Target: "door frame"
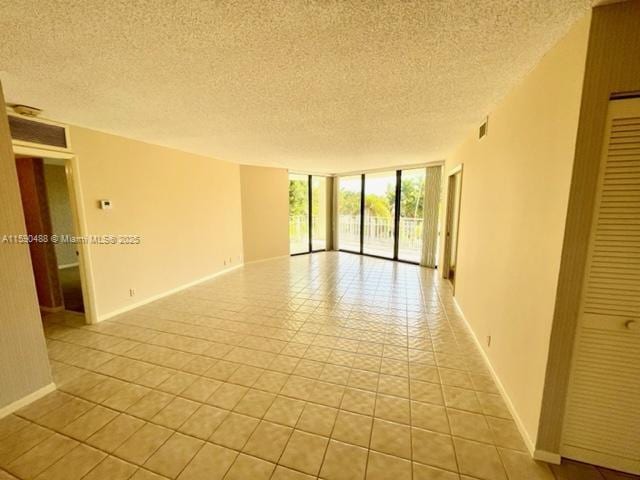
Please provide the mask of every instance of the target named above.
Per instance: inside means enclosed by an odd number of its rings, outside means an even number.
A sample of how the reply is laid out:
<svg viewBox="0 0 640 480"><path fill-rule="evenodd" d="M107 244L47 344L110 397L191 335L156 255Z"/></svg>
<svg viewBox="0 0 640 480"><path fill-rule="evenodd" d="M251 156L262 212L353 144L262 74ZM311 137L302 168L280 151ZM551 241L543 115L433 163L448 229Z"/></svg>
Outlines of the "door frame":
<svg viewBox="0 0 640 480"><path fill-rule="evenodd" d="M16 141L12 141L14 155L63 160L64 163L75 237L86 238L88 234L82 191L80 185L79 158L74 153L32 146L25 146ZM75 244L78 251L78 257L81 287L85 311L85 320L87 324L96 324L98 319L96 308L93 272L90 250L87 243L82 241Z"/></svg>
<svg viewBox="0 0 640 480"><path fill-rule="evenodd" d="M325 175L310 174L306 173L288 172L289 175L296 175L307 176L308 206L308 248L306 251L294 253L290 253L290 256L298 256L327 251L326 246L329 240L325 241L325 249L313 249L313 207L313 200L312 185L313 177L318 177L329 178ZM328 209L326 213L328 222L329 219L329 213ZM327 184L325 184L326 189Z"/></svg>
<svg viewBox="0 0 640 480"><path fill-rule="evenodd" d="M457 258L457 251L459 235L459 229L461 206L463 172L463 163L448 172L447 177L447 202L445 219L443 256L442 267L442 274L443 278L450 280L455 294L455 277L450 279L451 267L451 253L453 249L452 238L452 234L455 230L455 249ZM459 191L456 199L456 176L459 175ZM457 215L454 219L454 206L457 201Z"/></svg>

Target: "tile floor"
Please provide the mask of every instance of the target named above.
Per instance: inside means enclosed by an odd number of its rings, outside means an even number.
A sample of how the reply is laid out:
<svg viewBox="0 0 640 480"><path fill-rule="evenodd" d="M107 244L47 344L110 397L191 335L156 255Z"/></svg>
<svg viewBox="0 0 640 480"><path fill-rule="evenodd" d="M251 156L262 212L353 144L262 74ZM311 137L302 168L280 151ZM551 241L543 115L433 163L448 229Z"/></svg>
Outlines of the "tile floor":
<svg viewBox="0 0 640 480"><path fill-rule="evenodd" d="M0 421L0 479L118 480L122 479L239 480L357 479L470 480L554 479L554 473L545 465L531 461L514 423L467 331L453 309L449 286L432 270L349 254L327 253L257 263L96 325L86 326L78 314L57 314L45 318L45 331L57 391ZM554 468L556 479L568 480L632 478L572 463Z"/></svg>

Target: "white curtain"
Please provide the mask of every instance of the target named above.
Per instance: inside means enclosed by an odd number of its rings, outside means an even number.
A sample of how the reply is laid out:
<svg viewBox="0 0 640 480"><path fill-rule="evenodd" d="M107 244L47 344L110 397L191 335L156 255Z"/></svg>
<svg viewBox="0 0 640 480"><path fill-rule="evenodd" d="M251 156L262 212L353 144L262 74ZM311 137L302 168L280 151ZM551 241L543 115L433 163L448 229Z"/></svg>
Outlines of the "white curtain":
<svg viewBox="0 0 640 480"><path fill-rule="evenodd" d="M423 241L422 255L420 264L426 267L435 268L437 264L438 226L442 170L442 166L426 167L425 193L424 200Z"/></svg>

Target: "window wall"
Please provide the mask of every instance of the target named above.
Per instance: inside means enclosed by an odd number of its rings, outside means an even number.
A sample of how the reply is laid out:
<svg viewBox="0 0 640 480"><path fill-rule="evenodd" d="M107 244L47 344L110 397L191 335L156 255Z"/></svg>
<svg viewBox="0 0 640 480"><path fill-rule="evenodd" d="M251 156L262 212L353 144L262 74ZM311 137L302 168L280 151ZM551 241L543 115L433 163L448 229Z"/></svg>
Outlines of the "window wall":
<svg viewBox="0 0 640 480"><path fill-rule="evenodd" d="M338 208L338 250L353 252L419 264L422 254L426 168L418 168L384 172L366 173L361 175L338 177Z"/></svg>
<svg viewBox="0 0 640 480"><path fill-rule="evenodd" d="M327 228L328 208L327 181L326 177L301 174L289 174L289 225L290 253L293 255L325 250L327 243Z"/></svg>

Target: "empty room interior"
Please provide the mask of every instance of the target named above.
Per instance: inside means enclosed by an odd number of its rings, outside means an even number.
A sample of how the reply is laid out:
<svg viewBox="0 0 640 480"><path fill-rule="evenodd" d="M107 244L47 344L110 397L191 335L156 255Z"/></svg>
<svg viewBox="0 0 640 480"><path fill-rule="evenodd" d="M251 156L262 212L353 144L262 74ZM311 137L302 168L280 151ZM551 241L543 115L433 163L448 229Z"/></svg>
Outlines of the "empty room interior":
<svg viewBox="0 0 640 480"><path fill-rule="evenodd" d="M0 8L0 480L640 480L640 0L285 0L100 2L96 1L6 0Z"/></svg>

